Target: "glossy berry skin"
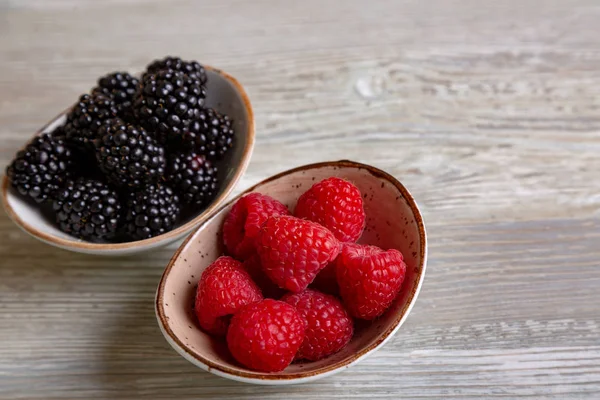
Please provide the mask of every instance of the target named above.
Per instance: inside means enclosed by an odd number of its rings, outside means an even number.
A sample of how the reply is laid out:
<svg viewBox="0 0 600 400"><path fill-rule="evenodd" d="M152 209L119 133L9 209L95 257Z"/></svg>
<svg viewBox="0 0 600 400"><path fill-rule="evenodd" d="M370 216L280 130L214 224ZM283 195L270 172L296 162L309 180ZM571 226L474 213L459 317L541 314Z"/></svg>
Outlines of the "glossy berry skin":
<svg viewBox="0 0 600 400"><path fill-rule="evenodd" d="M255 240L262 226L270 216L289 215L289 211L285 205L269 196L258 193L250 193L239 199L232 207L223 224L223 240L228 252L238 259L243 260L256 253L255 246Z"/></svg>
<svg viewBox="0 0 600 400"><path fill-rule="evenodd" d="M183 134L182 141L185 148L191 147L196 152L204 155L212 160L221 160L225 155L234 146L235 133L232 120L227 115L218 113L215 109L206 108L200 111L197 119L190 124L187 130Z"/></svg>
<svg viewBox="0 0 600 400"><path fill-rule="evenodd" d="M304 218L319 223L327 228L342 242L355 242L361 235L364 229L366 216L364 210L363 199L358 188L348 181L335 177L331 177L315 184L299 198L294 213L295 217Z"/></svg>
<svg viewBox="0 0 600 400"><path fill-rule="evenodd" d="M98 138L98 132L101 127L118 116L118 112L115 103L113 99L100 93L96 93L91 95L85 94L81 96L78 101L67 115L67 121L65 125L66 140L83 150L93 151L94 148L93 141Z"/></svg>
<svg viewBox="0 0 600 400"><path fill-rule="evenodd" d="M141 240L146 239L166 233L173 229L180 215L181 209L180 201L178 197L171 188L164 185L150 185L130 193L125 202L124 225L126 234L133 240Z"/></svg>
<svg viewBox="0 0 600 400"><path fill-rule="evenodd" d="M13 187L22 195L30 198L39 203L52 199L55 191L71 177L72 173L73 158L70 150L62 137L43 134L32 139L23 150L19 151L11 163L7 168L6 173Z"/></svg>
<svg viewBox="0 0 600 400"><path fill-rule="evenodd" d="M256 371L267 372L278 372L286 368L293 360L305 337L305 322L294 307L284 302L270 299L266 299L259 302L246 306L236 313L231 320L227 334L227 343L230 351L235 359L243 365Z"/></svg>
<svg viewBox="0 0 600 400"><path fill-rule="evenodd" d="M121 218L121 206L117 192L103 182L94 179L80 178L75 181L69 181L59 190L53 203L53 207L56 217L56 222L61 230L76 237L93 241L100 241L113 238L117 231Z"/></svg>
<svg viewBox="0 0 600 400"><path fill-rule="evenodd" d="M182 72L199 80L204 85L207 81L207 75L204 67L196 61L185 61L178 57L167 56L165 58L156 60L147 66L147 70L142 79L147 75L164 70L173 70Z"/></svg>
<svg viewBox="0 0 600 400"><path fill-rule="evenodd" d="M126 72L114 72L103 76L98 79L97 86L92 90L92 94L102 94L110 98L114 101L118 116L128 120L132 118L133 116L132 104L139 80L135 77Z"/></svg>
<svg viewBox="0 0 600 400"><path fill-rule="evenodd" d="M243 306L263 300L260 290L243 268L240 262L230 257L224 256L214 261L203 273L198 284L195 300L195 312L202 329L211 334L222 336L226 334L229 322L229 317Z"/></svg>
<svg viewBox="0 0 600 400"><path fill-rule="evenodd" d="M157 183L165 172L166 161L164 148L149 134L142 128L125 122L119 119L114 119L99 129L100 138L96 142L96 159L101 170L110 182L120 187L139 188L149 184Z"/></svg>
<svg viewBox="0 0 600 400"><path fill-rule="evenodd" d="M347 310L354 317L367 320L371 320L383 314L391 304L399 292L405 277L406 267L401 253L394 249L385 251L375 246L352 244L345 244L336 260L336 272L340 289L340 293Z"/></svg>
<svg viewBox="0 0 600 400"><path fill-rule="evenodd" d="M186 152L172 154L168 161L167 170L167 180L178 193L184 203L202 207L208 205L217 193L218 187L218 169L206 157L199 155L194 152Z"/></svg>
<svg viewBox="0 0 600 400"><path fill-rule="evenodd" d="M261 260L263 269L268 277L277 285L292 292L299 292L305 289L313 280L319 271L336 258L339 252L339 243L330 231L316 223L291 216L279 216L270 218L266 221L256 239L256 248Z"/></svg>
<svg viewBox="0 0 600 400"><path fill-rule="evenodd" d="M259 255L255 253L243 261L243 267L249 274L252 279L261 290L265 298L279 299L287 292L280 288L271 281L262 268L262 266Z"/></svg>
<svg viewBox="0 0 600 400"><path fill-rule="evenodd" d="M144 128L148 130L162 145L171 140L180 140L182 136L189 128L192 123L197 120L203 107L207 91L200 81L181 72L173 70L162 70L156 73L145 76L140 83L133 105L135 116Z"/></svg>
<svg viewBox="0 0 600 400"><path fill-rule="evenodd" d="M286 295L281 300L295 307L299 314L305 319L306 325L305 338L297 354L295 359L305 359L311 361L317 361L341 350L351 339L354 331L353 326L353 321L339 300L332 296L310 289L307 289L299 293Z"/></svg>

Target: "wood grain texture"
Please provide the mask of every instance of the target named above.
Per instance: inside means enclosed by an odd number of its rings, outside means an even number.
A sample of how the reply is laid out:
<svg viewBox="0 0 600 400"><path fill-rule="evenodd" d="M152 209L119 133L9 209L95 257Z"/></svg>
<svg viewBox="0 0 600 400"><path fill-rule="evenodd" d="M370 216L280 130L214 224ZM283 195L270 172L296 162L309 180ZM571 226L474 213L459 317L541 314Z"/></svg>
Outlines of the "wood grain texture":
<svg viewBox="0 0 600 400"><path fill-rule="evenodd" d="M34 131L94 84L95 77L114 69L140 70L152 59L169 53L198 59L234 74L249 91L257 117L257 142L253 159L238 191L276 172L309 162L347 158L376 165L403 180L423 209L430 240L430 261L422 293L406 324L383 350L348 371L318 382L295 387L263 388L226 381L196 369L171 350L157 329L152 302L158 280L175 247L137 257L110 259L72 254L41 244L22 233L2 213L0 226L0 399L205 398L250 399L475 398L600 398L600 43L598 39L599 4L593 0L511 0L491 3L472 0L400 1L326 1L280 2L272 0L207 2L143 0L82 1L0 0L0 160L3 166Z"/></svg>

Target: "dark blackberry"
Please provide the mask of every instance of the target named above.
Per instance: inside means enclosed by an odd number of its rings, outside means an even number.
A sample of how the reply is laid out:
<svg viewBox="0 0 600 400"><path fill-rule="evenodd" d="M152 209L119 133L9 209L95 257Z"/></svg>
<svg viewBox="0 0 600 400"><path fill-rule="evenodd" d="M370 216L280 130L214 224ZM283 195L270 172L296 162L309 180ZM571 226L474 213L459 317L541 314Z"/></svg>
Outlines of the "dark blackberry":
<svg viewBox="0 0 600 400"><path fill-rule="evenodd" d="M76 176L91 178L102 180L104 180L104 173L100 169L98 165L97 161L93 153L84 152L80 149L74 146L72 149L73 158L77 173Z"/></svg>
<svg viewBox="0 0 600 400"><path fill-rule="evenodd" d="M102 94L113 99L114 100L118 115L122 118L129 120L133 118L132 104L139 80L135 77L126 72L113 72L98 79L97 86L92 90L92 94Z"/></svg>
<svg viewBox="0 0 600 400"><path fill-rule="evenodd" d="M80 178L75 181L68 181L66 185L57 191L57 196L53 203L53 209L56 215L56 220L61 230L79 238L95 241L110 239L116 234L121 216L121 206L117 193L106 184L100 181L86 178Z"/></svg>
<svg viewBox="0 0 600 400"><path fill-rule="evenodd" d="M142 128L126 123L119 119L114 119L100 129L100 137L96 142L96 157L99 167L109 181L120 187L126 187L137 188L150 183L156 183L164 175L166 161L164 148Z"/></svg>
<svg viewBox="0 0 600 400"><path fill-rule="evenodd" d="M78 146L73 146L71 141L66 140L66 127L63 125L55 128L50 134L53 138L61 139L65 141L67 147L70 151L72 163L75 167L72 169L77 171L77 176L100 178L102 175L97 165L95 157L87 151L85 151Z"/></svg>
<svg viewBox="0 0 600 400"><path fill-rule="evenodd" d="M163 59L154 61L148 65L147 69L142 78L150 74L169 69L182 72L190 76L199 80L201 84L205 84L207 81L206 71L202 65L195 61L185 61L180 58L167 56Z"/></svg>
<svg viewBox="0 0 600 400"><path fill-rule="evenodd" d="M175 154L169 159L167 171L167 180L178 193L184 203L191 204L197 206L205 206L213 199L217 191L218 187L217 167L212 165L212 163L203 156L199 155L194 152L187 152L189 153Z"/></svg>
<svg viewBox="0 0 600 400"><path fill-rule="evenodd" d="M117 110L113 99L101 94L91 94L93 95L84 94L79 99L78 103L75 104L72 109L67 115L67 122L65 126L65 131L67 140L80 148L92 150L93 148L92 141L98 137L98 129L109 121L117 116Z"/></svg>
<svg viewBox="0 0 600 400"><path fill-rule="evenodd" d="M46 133L32 139L23 150L19 151L7 169L6 173L13 187L23 196L27 196L40 203L52 198L54 191L64 183L71 175L73 161L71 153L63 138L52 136Z"/></svg>
<svg viewBox="0 0 600 400"><path fill-rule="evenodd" d="M65 139L66 137L65 125L61 125L57 127L49 133L53 138L60 139Z"/></svg>
<svg viewBox="0 0 600 400"><path fill-rule="evenodd" d="M185 147L192 147L197 153L202 154L213 160L217 160L222 159L229 149L233 147L235 134L232 121L226 114L219 114L215 109L203 109L200 113L198 119L190 125L189 129L184 132L183 139Z"/></svg>
<svg viewBox="0 0 600 400"><path fill-rule="evenodd" d="M141 240L153 237L167 232L173 229L181 211L180 202L178 197L171 188L163 185L151 185L130 194L125 205L125 231L133 240Z"/></svg>
<svg viewBox="0 0 600 400"><path fill-rule="evenodd" d="M134 112L142 126L154 135L161 144L166 143L168 139L180 138L193 122L198 119L203 106L206 90L199 80L191 77L181 72L170 70L164 70L154 74L147 75L141 82L134 104Z"/></svg>

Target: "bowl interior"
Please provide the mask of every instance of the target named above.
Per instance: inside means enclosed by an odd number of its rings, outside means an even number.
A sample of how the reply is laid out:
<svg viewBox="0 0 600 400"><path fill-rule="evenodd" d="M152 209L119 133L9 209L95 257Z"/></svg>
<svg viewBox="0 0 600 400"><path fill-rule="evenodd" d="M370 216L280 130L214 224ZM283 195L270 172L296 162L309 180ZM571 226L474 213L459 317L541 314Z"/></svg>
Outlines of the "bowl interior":
<svg viewBox="0 0 600 400"><path fill-rule="evenodd" d="M122 243L90 243L76 238L61 231L54 225L51 213L43 213L37 205L23 198L8 183L5 176L2 187L4 206L16 223L33 235L45 241L58 246L75 250L109 251L130 250L139 251L159 244L165 244L180 238L186 234L206 216L224 201L247 167L251 154L254 141L254 123L250 103L243 90L233 78L215 69L207 68L208 80L206 105L230 116L234 122L236 145L219 164L219 176L222 183L219 191L210 206L181 220L174 230L159 236L147 240ZM52 131L58 126L64 124L67 112L63 112L37 133L37 135Z"/></svg>
<svg viewBox="0 0 600 400"><path fill-rule="evenodd" d="M400 325L415 297L422 278L425 259L425 239L423 225L413 200L405 189L391 177L348 162L338 162L305 167L277 176L259 184L250 190L269 195L281 201L293 210L298 197L314 183L331 176L336 176L350 180L359 187L364 197L367 219L367 226L359 242L378 245L383 248L397 248L404 254L407 267L406 277L400 294L387 312L380 318L371 322L360 321L356 326L356 333L349 345L337 354L316 362L294 363L283 372L268 374L253 372L237 364L228 353L224 341L212 338L199 328L193 312L193 302L197 281L206 267L223 253L220 234L222 222L231 207L232 201L209 219L187 240L166 270L158 290L157 309L159 321L173 346L189 360L201 366L217 370L222 375L247 378L280 380L304 378L327 372L345 366L374 349Z"/></svg>

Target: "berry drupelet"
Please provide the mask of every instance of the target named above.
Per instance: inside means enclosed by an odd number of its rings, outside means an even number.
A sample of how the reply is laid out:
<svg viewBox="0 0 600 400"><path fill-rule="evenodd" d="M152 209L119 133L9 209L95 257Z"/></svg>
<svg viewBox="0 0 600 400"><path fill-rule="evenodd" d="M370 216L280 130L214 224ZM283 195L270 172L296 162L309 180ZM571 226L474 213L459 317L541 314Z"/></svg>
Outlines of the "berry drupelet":
<svg viewBox="0 0 600 400"><path fill-rule="evenodd" d="M80 238L95 241L100 241L112 238L118 230L121 214L121 207L117 193L103 182L94 179L80 178L75 181L68 181L66 185L57 191L57 196L53 203L53 209L56 215L56 220L60 229L65 232Z"/></svg>
<svg viewBox="0 0 600 400"><path fill-rule="evenodd" d="M139 80L126 72L113 72L98 79L97 86L92 90L92 94L101 94L110 98L114 101L119 117L129 120L134 117L133 116L132 104Z"/></svg>
<svg viewBox="0 0 600 400"><path fill-rule="evenodd" d="M96 142L96 157L99 167L109 181L120 187L126 187L137 188L150 183L156 183L164 174L166 161L164 148L142 128L126 123L119 119L114 119L101 128L101 136Z"/></svg>
<svg viewBox="0 0 600 400"><path fill-rule="evenodd" d="M125 205L125 232L134 240L141 240L150 238L167 232L173 229L181 211L180 202L178 197L171 188L163 185L151 185L130 194Z"/></svg>
<svg viewBox="0 0 600 400"><path fill-rule="evenodd" d="M197 153L202 154L213 160L218 160L222 159L229 149L233 147L235 134L232 121L227 115L219 114L215 109L202 109L197 120L189 126L188 130L184 132L183 141L186 147L191 146Z"/></svg>
<svg viewBox="0 0 600 400"><path fill-rule="evenodd" d="M189 128L192 123L198 119L203 106L206 95L206 90L200 80L181 72L173 70L163 70L153 74L147 75L140 84L134 103L134 111L136 117L143 127L153 134L160 144L164 144L170 139L179 139Z"/></svg>
<svg viewBox="0 0 600 400"><path fill-rule="evenodd" d="M67 122L65 126L65 131L67 140L82 149L93 150L93 142L98 136L98 129L109 121L117 116L117 109L113 99L102 94L85 94L80 97L78 101L67 115Z"/></svg>
<svg viewBox="0 0 600 400"><path fill-rule="evenodd" d="M175 154L169 159L167 171L167 180L178 193L184 203L191 204L197 206L204 206L208 204L216 194L218 186L217 167L204 157L193 152Z"/></svg>
<svg viewBox="0 0 600 400"><path fill-rule="evenodd" d="M51 199L56 189L64 183L71 175L73 159L71 153L64 140L61 136L54 137L50 134L43 134L32 139L25 148L17 153L15 158L7 168L7 175L12 185L21 195L26 196L39 203Z"/></svg>
<svg viewBox="0 0 600 400"><path fill-rule="evenodd" d="M147 66L147 70L142 79L148 75L164 70L173 70L182 72L194 78L199 80L201 84L205 84L207 81L206 71L202 65L195 61L185 61L180 58L168 56L162 59L153 61L152 63Z"/></svg>

